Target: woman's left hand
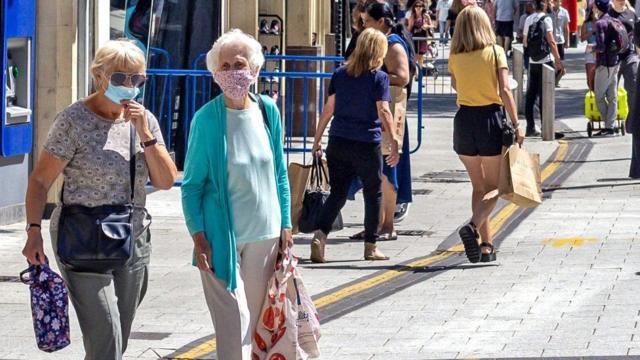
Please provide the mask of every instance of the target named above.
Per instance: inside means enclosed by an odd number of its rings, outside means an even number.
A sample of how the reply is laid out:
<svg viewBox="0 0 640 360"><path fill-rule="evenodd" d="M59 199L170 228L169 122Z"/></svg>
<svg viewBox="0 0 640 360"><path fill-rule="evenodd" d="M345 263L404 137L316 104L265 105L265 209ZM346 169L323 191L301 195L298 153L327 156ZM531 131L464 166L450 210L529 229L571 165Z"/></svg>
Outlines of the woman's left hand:
<svg viewBox="0 0 640 360"><path fill-rule="evenodd" d="M292 234L292 230L289 228L284 228L281 230L280 245L280 251L283 252L288 248L291 248L294 244Z"/></svg>
<svg viewBox="0 0 640 360"><path fill-rule="evenodd" d="M126 120L131 121L141 138L145 141L145 137L151 134L148 125L147 117L146 112L146 108L141 104L133 100L123 101L122 103L125 109L124 116Z"/></svg>

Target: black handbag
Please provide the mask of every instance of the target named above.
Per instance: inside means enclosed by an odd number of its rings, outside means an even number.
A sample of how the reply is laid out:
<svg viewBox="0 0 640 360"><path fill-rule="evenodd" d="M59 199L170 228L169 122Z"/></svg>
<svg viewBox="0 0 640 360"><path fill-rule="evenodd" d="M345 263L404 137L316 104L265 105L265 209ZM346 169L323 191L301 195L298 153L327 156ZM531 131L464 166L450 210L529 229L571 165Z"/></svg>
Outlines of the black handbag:
<svg viewBox="0 0 640 360"><path fill-rule="evenodd" d="M301 233L310 233L319 229L318 219L323 206L331 192L325 190L323 185L328 184L328 177L324 167L320 158L314 155L312 166L310 181L310 187L306 190L304 195L301 214L298 226ZM332 225L332 231L337 231L342 230L344 226L342 217L340 211Z"/></svg>
<svg viewBox="0 0 640 360"><path fill-rule="evenodd" d="M516 133L511 122L507 120L506 112L504 106L501 106L500 116L501 116L500 123L501 121L502 137L502 146L509 147L515 143ZM495 49L495 45L493 45L493 49L495 68L497 78L499 83L499 70L498 65L497 54Z"/></svg>
<svg viewBox="0 0 640 360"><path fill-rule="evenodd" d="M60 260L66 267L74 271L104 273L124 266L133 256L135 241L135 233L132 220L134 207L135 169L135 129L132 123L130 129L130 185L131 189L129 203L121 205L106 205L94 207L89 207L78 205L65 205L62 192L61 197L62 208L60 215L58 228L57 253ZM151 220L147 213L147 219Z"/></svg>

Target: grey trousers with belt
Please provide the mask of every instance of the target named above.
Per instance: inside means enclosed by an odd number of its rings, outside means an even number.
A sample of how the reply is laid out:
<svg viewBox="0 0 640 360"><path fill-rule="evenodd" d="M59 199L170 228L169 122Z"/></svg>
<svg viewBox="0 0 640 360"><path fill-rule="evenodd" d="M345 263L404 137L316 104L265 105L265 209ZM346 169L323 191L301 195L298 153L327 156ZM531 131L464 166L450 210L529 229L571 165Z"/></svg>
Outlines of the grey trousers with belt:
<svg viewBox="0 0 640 360"><path fill-rule="evenodd" d="M148 230L137 238L132 259L127 265L110 273L104 274L72 271L64 267L57 258L59 268L68 288L70 298L77 315L78 321L82 332L85 351L85 360L121 360L126 349L133 322L137 308L144 298L147 289L148 279L148 267L151 251L150 234ZM55 233L52 229L53 248L57 250Z"/></svg>

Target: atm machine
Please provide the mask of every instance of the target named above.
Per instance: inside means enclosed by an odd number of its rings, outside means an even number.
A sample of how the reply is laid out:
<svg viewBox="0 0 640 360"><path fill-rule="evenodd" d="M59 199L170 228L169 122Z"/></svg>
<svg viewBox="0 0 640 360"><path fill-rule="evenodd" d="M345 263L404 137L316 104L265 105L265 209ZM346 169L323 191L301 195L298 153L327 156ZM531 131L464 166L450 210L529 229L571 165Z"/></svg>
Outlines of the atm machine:
<svg viewBox="0 0 640 360"><path fill-rule="evenodd" d="M0 62L2 70L2 82L0 132L0 224L11 222L11 219L7 220L8 213L21 217L23 211L17 211L24 201L31 157L33 146L34 124L34 92L36 13L36 0L0 0Z"/></svg>

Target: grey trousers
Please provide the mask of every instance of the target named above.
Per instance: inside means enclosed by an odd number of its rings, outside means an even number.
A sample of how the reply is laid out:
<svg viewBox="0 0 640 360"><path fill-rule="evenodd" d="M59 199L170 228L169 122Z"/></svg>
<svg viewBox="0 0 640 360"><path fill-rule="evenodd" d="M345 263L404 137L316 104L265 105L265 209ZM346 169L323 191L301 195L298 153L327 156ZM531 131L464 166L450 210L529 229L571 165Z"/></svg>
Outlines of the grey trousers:
<svg viewBox="0 0 640 360"><path fill-rule="evenodd" d="M210 312L215 331L217 347L217 358L225 360L250 360L252 352L252 336L258 322L266 293L267 284L273 273L278 250L278 238L267 240L237 245L237 288L232 292L227 292L226 283L218 278L211 272L200 271L201 278L206 302Z"/></svg>
<svg viewBox="0 0 640 360"><path fill-rule="evenodd" d="M58 261L59 268L68 288L70 298L76 312L83 337L83 342L85 350L85 360L121 360L126 349L133 321L138 307L146 293L148 281L148 267L151 249L150 235L148 230L136 240L134 255L128 265L111 273L103 274L71 271ZM57 248L54 239L54 249Z"/></svg>
<svg viewBox="0 0 640 360"><path fill-rule="evenodd" d="M619 66L618 83L621 77L624 79L624 88L627 93L627 99L629 111L628 121L634 116L636 105L637 80L638 68L640 59L637 55L632 54L620 62ZM630 126L625 129L629 132L631 132Z"/></svg>
<svg viewBox="0 0 640 360"><path fill-rule="evenodd" d="M596 69L594 85L595 91L596 104L607 129L613 129L615 126L615 122L617 115L617 78L619 65L611 67L601 66L600 64Z"/></svg>

